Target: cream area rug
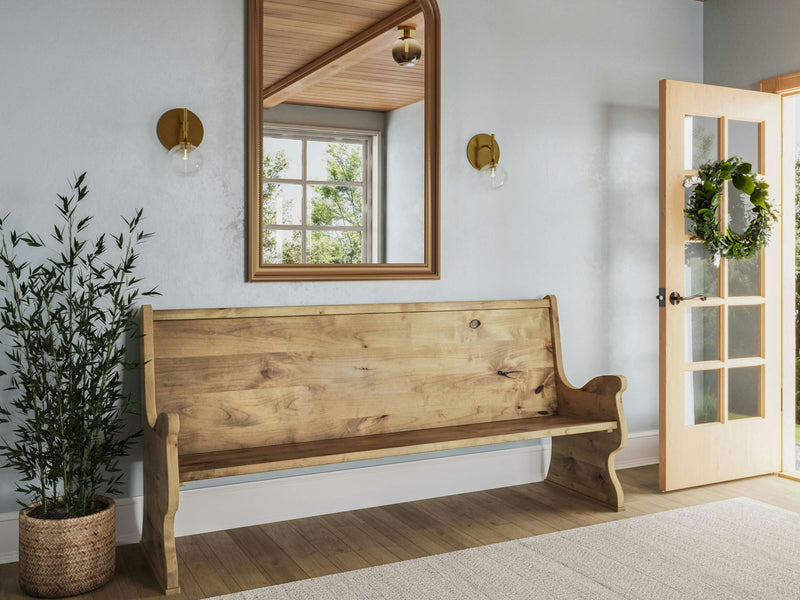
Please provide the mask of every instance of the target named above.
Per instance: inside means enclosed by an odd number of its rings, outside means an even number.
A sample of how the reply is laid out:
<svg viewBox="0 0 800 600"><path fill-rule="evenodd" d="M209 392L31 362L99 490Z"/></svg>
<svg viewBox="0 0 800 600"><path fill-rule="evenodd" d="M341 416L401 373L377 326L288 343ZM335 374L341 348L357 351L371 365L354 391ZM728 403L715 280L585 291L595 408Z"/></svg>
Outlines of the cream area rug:
<svg viewBox="0 0 800 600"><path fill-rule="evenodd" d="M775 600L800 598L800 515L744 497L469 549L217 597L226 600L409 600L604 599L752 599Z"/></svg>

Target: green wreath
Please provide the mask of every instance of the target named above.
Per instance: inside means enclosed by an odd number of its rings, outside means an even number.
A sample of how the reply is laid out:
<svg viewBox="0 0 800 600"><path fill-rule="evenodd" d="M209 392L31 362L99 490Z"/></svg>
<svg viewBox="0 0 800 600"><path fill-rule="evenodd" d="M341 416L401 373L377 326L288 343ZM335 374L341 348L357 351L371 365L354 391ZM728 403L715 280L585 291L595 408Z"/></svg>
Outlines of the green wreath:
<svg viewBox="0 0 800 600"><path fill-rule="evenodd" d="M684 213L693 222L692 235L701 240L710 253L717 257L732 259L751 259L770 242L771 229L777 218L778 212L771 204L767 190L769 186L761 175L752 172L752 165L735 156L728 159L703 165L699 171L699 176L688 178L684 184L686 188L695 186ZM724 233L721 232L718 212L724 184L728 180L732 181L734 187L748 196L753 206L752 210L753 216L746 230L740 234L726 227Z"/></svg>

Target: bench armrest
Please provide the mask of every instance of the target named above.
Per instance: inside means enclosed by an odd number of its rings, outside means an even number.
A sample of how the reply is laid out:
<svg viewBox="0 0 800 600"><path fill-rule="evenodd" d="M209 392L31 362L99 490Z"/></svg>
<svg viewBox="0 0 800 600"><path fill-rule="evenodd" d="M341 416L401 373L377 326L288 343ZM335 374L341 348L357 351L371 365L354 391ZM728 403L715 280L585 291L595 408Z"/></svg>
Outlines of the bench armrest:
<svg viewBox="0 0 800 600"><path fill-rule="evenodd" d="M166 440L172 441L172 437L173 435L176 442L180 427L180 422L179 415L175 413L171 413L161 412L157 418L153 430L157 437Z"/></svg>
<svg viewBox="0 0 800 600"><path fill-rule="evenodd" d="M625 377L616 375L605 375L594 378L581 388L575 388L565 381L557 378L557 398L559 414L566 416L584 417L589 419L616 420L620 426L624 426L625 420L622 404L622 394L627 387L627 381Z"/></svg>
<svg viewBox="0 0 800 600"><path fill-rule="evenodd" d="M607 375L594 378L581 388L577 388L571 385L564 374L557 302L555 295L549 295L545 297L550 302L550 314L553 356L554 360L557 403L559 415L602 420L616 420L623 435L623 443L627 436L627 432L621 397L627 386L626 377L615 375Z"/></svg>

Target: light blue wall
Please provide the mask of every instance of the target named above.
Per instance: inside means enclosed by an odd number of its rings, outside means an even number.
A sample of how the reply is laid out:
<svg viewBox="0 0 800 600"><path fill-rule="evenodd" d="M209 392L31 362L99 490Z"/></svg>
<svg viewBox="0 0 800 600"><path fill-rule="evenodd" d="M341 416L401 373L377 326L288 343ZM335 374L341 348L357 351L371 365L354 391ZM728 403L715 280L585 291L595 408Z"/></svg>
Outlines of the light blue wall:
<svg viewBox="0 0 800 600"><path fill-rule="evenodd" d="M117 227L119 215L141 205L156 236L143 250L141 274L163 291L156 308L533 298L552 292L559 296L567 374L576 384L602 373L622 373L630 379L624 402L632 433L658 427L658 322L655 298L658 281L658 79L702 80L702 4L693 0L503 0L439 0L442 16L442 277L440 281L261 283L244 282L245 139L244 134L244 0L63 0L59 2L0 0L0 206L20 228L45 226L54 219L53 202L72 173L88 170L91 206L99 228ZM188 106L204 120L204 169L193 178L173 176L154 132L159 115L174 106ZM496 132L510 180L497 193L482 190L464 154L467 141L477 132ZM0 512L14 510L14 472L0 471ZM128 495L141 493L138 448L129 462Z"/></svg>
<svg viewBox="0 0 800 600"><path fill-rule="evenodd" d="M386 124L386 163L391 166L385 172L386 201L384 206L386 227L386 263L420 263L424 261L424 100L387 113Z"/></svg>
<svg viewBox="0 0 800 600"><path fill-rule="evenodd" d="M741 88L757 89L760 80L800 71L800 0L712 0L704 3L703 47L704 83Z"/></svg>

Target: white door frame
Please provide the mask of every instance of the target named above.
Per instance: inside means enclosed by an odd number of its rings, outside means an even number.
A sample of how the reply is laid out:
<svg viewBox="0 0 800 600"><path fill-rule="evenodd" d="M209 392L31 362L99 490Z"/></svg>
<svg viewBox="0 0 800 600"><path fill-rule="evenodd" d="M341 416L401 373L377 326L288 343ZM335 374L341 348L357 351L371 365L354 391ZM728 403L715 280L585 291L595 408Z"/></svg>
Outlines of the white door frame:
<svg viewBox="0 0 800 600"><path fill-rule="evenodd" d="M782 217L782 320L783 409L782 446L783 464L782 475L800 481L800 474L795 471L795 302L795 232L794 228L795 194L795 116L794 111L786 109L788 97L800 94L800 72L760 81L759 91L780 94L783 98L782 129L783 133L782 184L783 194L781 203ZM794 101L800 102L800 98Z"/></svg>

